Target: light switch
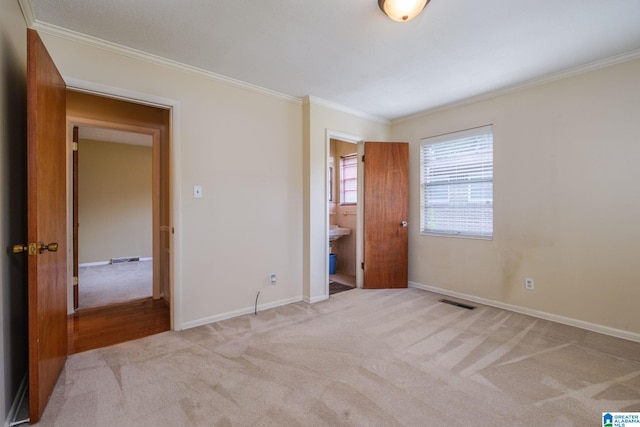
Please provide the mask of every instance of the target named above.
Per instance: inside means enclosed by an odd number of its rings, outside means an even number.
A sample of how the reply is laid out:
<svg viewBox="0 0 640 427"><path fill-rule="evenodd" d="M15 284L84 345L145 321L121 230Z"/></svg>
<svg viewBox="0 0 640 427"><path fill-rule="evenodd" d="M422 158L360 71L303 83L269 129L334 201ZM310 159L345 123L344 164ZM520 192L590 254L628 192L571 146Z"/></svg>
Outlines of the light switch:
<svg viewBox="0 0 640 427"><path fill-rule="evenodd" d="M196 198L202 198L202 187L199 185L194 185L193 188L193 197Z"/></svg>

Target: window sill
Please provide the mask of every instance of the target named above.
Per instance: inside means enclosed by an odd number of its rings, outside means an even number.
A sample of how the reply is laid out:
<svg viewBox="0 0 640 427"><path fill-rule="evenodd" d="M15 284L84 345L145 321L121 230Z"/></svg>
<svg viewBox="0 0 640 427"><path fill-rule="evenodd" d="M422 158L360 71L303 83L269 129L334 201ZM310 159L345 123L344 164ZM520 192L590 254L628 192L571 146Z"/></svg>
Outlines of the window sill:
<svg viewBox="0 0 640 427"><path fill-rule="evenodd" d="M420 235L423 236L436 237L455 238L475 240L493 241L493 236L474 236L459 234L434 233L432 232L421 232Z"/></svg>

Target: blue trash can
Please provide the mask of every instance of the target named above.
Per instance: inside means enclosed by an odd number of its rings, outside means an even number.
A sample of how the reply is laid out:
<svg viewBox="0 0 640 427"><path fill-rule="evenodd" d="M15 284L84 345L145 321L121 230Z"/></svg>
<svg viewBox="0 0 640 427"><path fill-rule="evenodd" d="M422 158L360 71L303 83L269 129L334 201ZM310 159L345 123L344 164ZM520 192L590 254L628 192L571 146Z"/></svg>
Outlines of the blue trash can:
<svg viewBox="0 0 640 427"><path fill-rule="evenodd" d="M337 258L336 254L332 254L329 254L329 274L336 274L336 266Z"/></svg>

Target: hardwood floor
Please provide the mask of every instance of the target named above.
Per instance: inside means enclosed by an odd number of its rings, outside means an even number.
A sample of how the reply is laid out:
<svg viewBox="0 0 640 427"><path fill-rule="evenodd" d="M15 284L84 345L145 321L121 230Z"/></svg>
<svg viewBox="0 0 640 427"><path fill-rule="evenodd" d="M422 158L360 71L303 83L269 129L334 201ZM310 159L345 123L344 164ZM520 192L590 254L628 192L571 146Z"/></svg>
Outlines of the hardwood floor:
<svg viewBox="0 0 640 427"><path fill-rule="evenodd" d="M102 307L82 309L68 317L68 355L88 350L107 346L144 337L170 330L170 312L168 304L163 300L154 300L150 297Z"/></svg>

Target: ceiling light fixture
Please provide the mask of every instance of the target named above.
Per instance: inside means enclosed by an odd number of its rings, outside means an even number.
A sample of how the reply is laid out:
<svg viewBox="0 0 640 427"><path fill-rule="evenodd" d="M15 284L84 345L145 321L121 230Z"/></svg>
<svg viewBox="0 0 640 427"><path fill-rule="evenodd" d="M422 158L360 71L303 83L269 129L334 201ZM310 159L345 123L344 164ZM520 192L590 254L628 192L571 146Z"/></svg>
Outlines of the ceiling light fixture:
<svg viewBox="0 0 640 427"><path fill-rule="evenodd" d="M426 6L430 0L378 0L379 8L391 19L400 22L406 22L416 17Z"/></svg>

